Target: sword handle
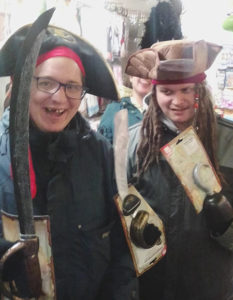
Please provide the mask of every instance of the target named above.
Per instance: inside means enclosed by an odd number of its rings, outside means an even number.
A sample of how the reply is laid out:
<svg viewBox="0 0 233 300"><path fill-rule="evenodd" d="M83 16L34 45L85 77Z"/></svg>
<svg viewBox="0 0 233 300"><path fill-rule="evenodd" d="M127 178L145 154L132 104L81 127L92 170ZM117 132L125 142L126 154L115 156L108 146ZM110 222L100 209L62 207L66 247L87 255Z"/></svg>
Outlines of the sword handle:
<svg viewBox="0 0 233 300"><path fill-rule="evenodd" d="M42 283L40 266L38 256L39 245L39 241L38 237L37 237L26 240L22 240L22 241L25 245L24 252L23 250L24 256L24 261L26 273L28 287L30 295L30 297L39 297L42 293Z"/></svg>

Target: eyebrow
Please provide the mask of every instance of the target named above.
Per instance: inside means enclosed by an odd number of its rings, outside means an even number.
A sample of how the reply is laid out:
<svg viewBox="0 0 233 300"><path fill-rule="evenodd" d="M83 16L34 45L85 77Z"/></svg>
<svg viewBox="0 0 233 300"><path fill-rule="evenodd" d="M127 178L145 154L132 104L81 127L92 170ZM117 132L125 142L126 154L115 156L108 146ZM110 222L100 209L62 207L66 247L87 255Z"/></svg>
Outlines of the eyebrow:
<svg viewBox="0 0 233 300"><path fill-rule="evenodd" d="M50 76L36 76L34 77L48 79L53 80L60 83L63 83L58 80ZM65 83L67 84L71 84L82 85L83 84L82 81L80 82L70 80Z"/></svg>

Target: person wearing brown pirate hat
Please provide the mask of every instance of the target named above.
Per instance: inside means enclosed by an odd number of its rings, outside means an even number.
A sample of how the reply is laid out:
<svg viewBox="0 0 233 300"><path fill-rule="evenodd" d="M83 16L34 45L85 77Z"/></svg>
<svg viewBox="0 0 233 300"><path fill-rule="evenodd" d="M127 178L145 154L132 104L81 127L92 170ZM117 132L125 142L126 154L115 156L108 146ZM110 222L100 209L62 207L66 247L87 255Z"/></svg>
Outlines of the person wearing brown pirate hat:
<svg viewBox="0 0 233 300"><path fill-rule="evenodd" d="M101 135L93 131L78 111L79 106L86 91L97 96L118 100L118 93L111 70L97 50L88 42L74 34L64 29L48 25L36 63L31 85L29 105L29 162L31 191L34 211L34 215L46 215L50 216L51 234L51 251L53 256L55 283L56 288L52 299L67 300L109 300L117 299L122 300L137 299L137 282L131 258L112 196L116 193L113 177L114 173L112 147ZM17 214L14 197L9 150L9 107L4 113L0 126L1 130L0 183L0 206L6 213ZM0 51L0 76L11 76L14 86L14 74L17 55L31 25L27 25L21 28L12 35ZM18 252L18 257L12 257L5 266L3 270L3 280L14 282L17 288L19 297L28 297L28 290L25 284L22 258ZM0 256L14 243L2 238L0 242Z"/></svg>
<svg viewBox="0 0 233 300"><path fill-rule="evenodd" d="M130 127L128 171L131 182L136 182L136 187L164 222L167 247L167 253L158 263L139 277L139 292L141 300L157 299L162 300L172 299L177 300L183 299L194 300L201 299L222 300L233 299L233 222L233 162L232 158L233 148L233 123L216 117L213 107L212 97L206 82L206 76L205 71L211 66L221 49L219 45L203 41L173 40L155 43L149 48L138 51L130 56L125 70L128 75L140 77L153 80L154 86L148 109L141 124ZM202 143L214 169L220 180L222 189L217 193L205 190L203 197L203 205L198 214L195 208L182 183L178 178L174 170L159 150L190 127L194 129ZM191 148L190 157L196 149ZM201 187L207 182L202 182Z"/></svg>

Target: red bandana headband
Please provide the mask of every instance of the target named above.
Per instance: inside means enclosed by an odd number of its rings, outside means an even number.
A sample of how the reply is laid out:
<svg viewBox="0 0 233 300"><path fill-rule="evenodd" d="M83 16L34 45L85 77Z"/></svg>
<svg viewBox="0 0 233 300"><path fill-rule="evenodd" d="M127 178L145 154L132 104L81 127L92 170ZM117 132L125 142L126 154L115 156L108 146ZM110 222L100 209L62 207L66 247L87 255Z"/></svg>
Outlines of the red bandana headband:
<svg viewBox="0 0 233 300"><path fill-rule="evenodd" d="M194 76L188 78L173 80L159 80L153 79L152 82L154 85L159 84L174 84L191 83L201 83L206 78L206 74L205 73L201 73Z"/></svg>
<svg viewBox="0 0 233 300"><path fill-rule="evenodd" d="M37 60L36 66L37 66L46 60L53 57L61 56L70 58L76 62L79 67L81 71L83 76L85 77L85 71L84 67L80 58L74 51L67 47L63 46L59 46L51 50L40 55L39 56Z"/></svg>

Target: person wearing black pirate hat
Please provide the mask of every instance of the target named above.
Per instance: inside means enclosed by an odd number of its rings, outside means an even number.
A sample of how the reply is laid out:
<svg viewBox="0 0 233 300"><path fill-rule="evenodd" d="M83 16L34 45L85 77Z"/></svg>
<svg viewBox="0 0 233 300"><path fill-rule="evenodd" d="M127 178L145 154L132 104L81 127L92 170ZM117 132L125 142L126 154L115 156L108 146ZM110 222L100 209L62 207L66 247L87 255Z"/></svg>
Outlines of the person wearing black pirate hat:
<svg viewBox="0 0 233 300"><path fill-rule="evenodd" d="M53 258L56 289L56 298L62 300L76 299L83 300L111 300L115 299L124 300L137 299L137 283L129 251L123 233L113 200L113 196L116 192L113 177L113 155L111 145L99 134L90 129L88 124L79 113L78 109L85 92L101 97L118 100L118 92L110 69L102 57L93 46L83 39L68 31L54 26L48 26L40 50L32 80L29 105L30 122L29 127L30 181L34 215L49 215L51 224L51 245ZM4 113L0 127L1 131L0 182L0 201L1 209L10 214L17 214L16 210L11 172L9 141L9 107ZM0 51L0 76L11 76L13 83L15 67L18 52L30 27L28 25L21 28L11 36ZM27 297L27 289L24 285L24 275L21 271L21 261L15 257L3 268L3 280L14 281L21 297ZM13 243L0 238L0 255Z"/></svg>
<svg viewBox="0 0 233 300"><path fill-rule="evenodd" d="M222 300L233 299L233 169L232 157L233 149L233 126L232 122L216 117L213 107L212 97L207 84L205 71L211 66L222 47L205 41L173 40L154 44L150 47L138 51L130 56L125 70L128 75L150 79L155 83L147 111L142 122L130 128L129 156L128 171L130 181L135 183L137 188L144 198L161 218L164 223L167 248L167 253L158 263L139 277L139 292L141 300L157 299L162 300L178 300L183 299L194 300L201 299ZM162 155L160 149L189 127L193 127L200 139L221 182L222 189L218 194L211 190L206 190L207 196L203 195L203 207L197 212L188 194L169 164ZM195 151L193 144L190 149L187 142L187 150L190 155ZM202 187L209 184L204 180Z"/></svg>

